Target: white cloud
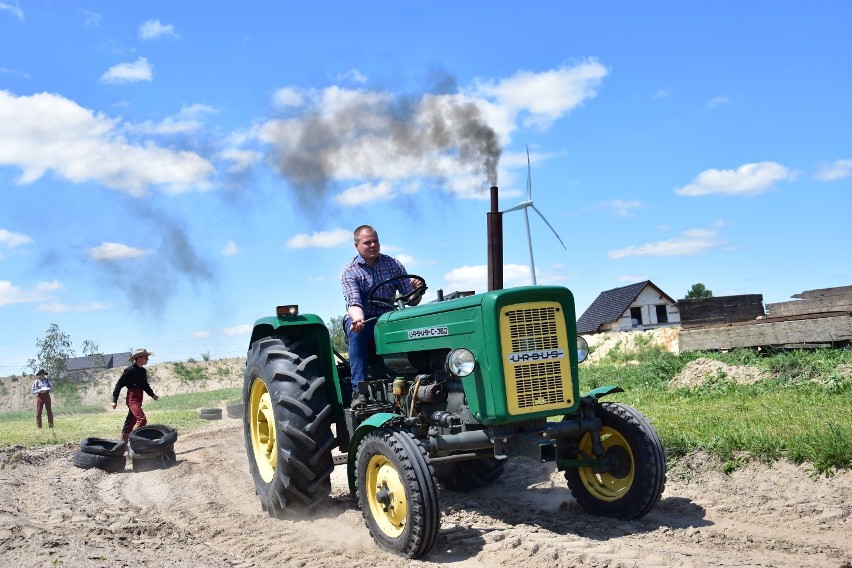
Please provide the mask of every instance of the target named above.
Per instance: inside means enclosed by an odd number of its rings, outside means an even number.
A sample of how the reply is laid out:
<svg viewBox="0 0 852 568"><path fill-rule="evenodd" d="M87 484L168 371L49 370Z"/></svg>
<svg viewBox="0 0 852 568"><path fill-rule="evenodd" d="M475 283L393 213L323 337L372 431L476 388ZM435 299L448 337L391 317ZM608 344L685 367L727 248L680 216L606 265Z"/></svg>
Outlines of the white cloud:
<svg viewBox="0 0 852 568"><path fill-rule="evenodd" d="M178 193L191 189L206 189L210 187L209 177L215 172L211 163L192 152L161 148L149 143L137 146L120 134L119 121L81 107L74 102L58 95L47 93L19 97L0 89L0 124L4 125L0 132L0 165L18 166L23 171L17 183L27 184L38 180L50 169L73 183L92 181L137 197L144 196L149 186L160 186L165 192Z"/></svg>
<svg viewBox="0 0 852 568"><path fill-rule="evenodd" d="M296 88L284 87L276 90L273 94L272 101L275 106L282 107L298 107L304 104L305 100L302 91Z"/></svg>
<svg viewBox="0 0 852 568"><path fill-rule="evenodd" d="M0 229L0 245L12 248L33 242L32 238L27 235L19 233L15 233L5 229Z"/></svg>
<svg viewBox="0 0 852 568"><path fill-rule="evenodd" d="M138 38L145 40L150 40L159 39L163 37L170 37L175 38L179 37L175 30L173 25L169 24L163 24L158 20L149 20L141 24L138 33Z"/></svg>
<svg viewBox="0 0 852 568"><path fill-rule="evenodd" d="M393 197L391 184L387 181L381 181L377 183L367 183L346 189L334 198L337 203L344 206L358 206L388 200Z"/></svg>
<svg viewBox="0 0 852 568"><path fill-rule="evenodd" d="M91 261L104 261L108 262L125 260L143 257L152 254L148 250L132 247L119 243L105 242L100 245L86 250Z"/></svg>
<svg viewBox="0 0 852 568"><path fill-rule="evenodd" d="M775 162L746 163L735 170L727 170L709 169L702 172L689 184L674 190L677 195L694 196L708 195L718 193L730 195L754 195L771 190L776 182L794 180L796 176L795 172Z"/></svg>
<svg viewBox="0 0 852 568"><path fill-rule="evenodd" d="M22 21L26 20L25 19L23 11L20 7L18 0L13 4L6 2L0 2L0 12L4 11L8 11Z"/></svg>
<svg viewBox="0 0 852 568"><path fill-rule="evenodd" d="M608 258L613 259L646 256L691 256L725 245L717 237L717 231L706 229L693 229L685 231L677 237L663 241L629 246L622 249L614 249L607 252Z"/></svg>
<svg viewBox="0 0 852 568"><path fill-rule="evenodd" d="M410 255L404 253L396 255L396 259L404 265L408 270L412 267L420 267L438 264L435 259L418 259ZM383 245L381 250L385 251L385 247Z"/></svg>
<svg viewBox="0 0 852 568"><path fill-rule="evenodd" d="M234 148L224 150L217 155L221 159L232 163L226 170L230 173L237 173L245 171L262 161L263 155L260 151L244 150Z"/></svg>
<svg viewBox="0 0 852 568"><path fill-rule="evenodd" d="M643 208L644 206L639 200L632 200L628 201L619 199L605 201L600 203L600 207L608 211L612 214L621 218L626 218L634 216L634 210Z"/></svg>
<svg viewBox="0 0 852 568"><path fill-rule="evenodd" d="M730 98L726 96L718 96L713 98L707 103L706 108L709 109L717 108L717 107L729 104L732 102Z"/></svg>
<svg viewBox="0 0 852 568"><path fill-rule="evenodd" d="M222 334L226 336L233 336L244 335L248 334L253 330L253 326L249 324L244 324L226 328L222 329Z"/></svg>
<svg viewBox="0 0 852 568"><path fill-rule="evenodd" d="M852 176L852 159L841 159L835 161L830 164L821 164L814 176L818 180L828 181L845 178Z"/></svg>
<svg viewBox="0 0 852 568"><path fill-rule="evenodd" d="M338 204L355 205L367 193L382 199L393 199L407 192L423 191L423 187L436 188L462 199L488 200L487 186L495 177L504 180L506 162L500 159L500 172L494 172L500 148L510 142L519 122L544 128L595 96L608 70L601 64L591 59L577 64L539 72L521 71L502 81L479 80L455 93L422 95L419 99L403 100L393 93L360 88L349 89L336 86L320 89L279 88L271 97L274 104L288 109L287 116L264 121L255 131L256 140L269 145L272 165L295 187L316 189L320 197L323 191L349 187L337 196ZM307 150L303 142L309 136L312 146Z"/></svg>
<svg viewBox="0 0 852 568"><path fill-rule="evenodd" d="M111 84L128 83L142 81L152 81L153 75L152 67L145 57L139 57L136 62L128 63L121 63L110 68L100 77L100 82Z"/></svg>
<svg viewBox="0 0 852 568"><path fill-rule="evenodd" d="M101 14L87 10L80 10L84 17L83 27L86 29L100 26L102 19Z"/></svg>
<svg viewBox="0 0 852 568"><path fill-rule="evenodd" d="M543 72L520 71L511 77L497 82L480 81L476 86L476 91L486 96L495 98L498 105L507 109L512 113L523 112L529 114L524 120L524 124L545 128L587 100L595 97L604 77L608 74L607 68L594 59L589 59L577 65L566 66Z"/></svg>
<svg viewBox="0 0 852 568"><path fill-rule="evenodd" d="M337 80L347 80L352 81L358 83L366 83L369 79L359 71L355 69L352 69L342 74L338 75Z"/></svg>
<svg viewBox="0 0 852 568"><path fill-rule="evenodd" d="M670 91L667 89L659 89L659 90L655 92L652 98L656 99L661 98L668 98L670 95Z"/></svg>
<svg viewBox="0 0 852 568"><path fill-rule="evenodd" d="M191 333L189 337L194 339L197 338L206 338L211 337L212 333L208 331L197 331L192 333Z"/></svg>
<svg viewBox="0 0 852 568"><path fill-rule="evenodd" d="M27 290L14 286L9 280L0 280L0 307L8 305L39 302L47 301L50 297L52 292L63 288L62 284L55 280L51 282L44 282L38 283L34 289Z"/></svg>
<svg viewBox="0 0 852 568"><path fill-rule="evenodd" d="M487 291L488 283L487 265L475 265L456 268L444 274L443 278L445 283L444 290L446 294L456 291L473 291L480 293ZM530 285L531 283L529 265L507 264L503 268L503 283L505 288Z"/></svg>
<svg viewBox="0 0 852 568"><path fill-rule="evenodd" d="M289 239L286 244L286 247L291 249L312 248L332 248L348 242L353 242L352 232L341 228L337 228L329 231L321 231L310 234L299 234Z"/></svg>
<svg viewBox="0 0 852 568"><path fill-rule="evenodd" d="M100 302L90 302L85 304L75 305L69 305L57 302L52 302L54 303L42 304L36 307L35 311L40 312L58 313L75 312L82 312L101 311L108 308L108 306Z"/></svg>
<svg viewBox="0 0 852 568"><path fill-rule="evenodd" d="M230 256L238 253L239 249L238 245L232 240L228 240L223 248L222 253L225 256Z"/></svg>

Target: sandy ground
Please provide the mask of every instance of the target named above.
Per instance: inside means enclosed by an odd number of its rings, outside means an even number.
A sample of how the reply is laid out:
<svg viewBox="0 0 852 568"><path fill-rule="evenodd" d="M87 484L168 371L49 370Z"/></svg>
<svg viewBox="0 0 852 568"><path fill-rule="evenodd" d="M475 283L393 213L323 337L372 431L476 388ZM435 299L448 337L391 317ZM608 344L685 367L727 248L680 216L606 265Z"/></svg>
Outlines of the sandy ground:
<svg viewBox="0 0 852 568"><path fill-rule="evenodd" d="M441 492L442 528L431 554L412 562L378 550L371 540L354 499L349 495L343 466L337 466L332 479L332 496L319 516L309 520L274 520L262 513L248 470L240 420L227 418L180 437L176 444L178 463L169 469L134 474L131 470L110 474L96 469L82 470L70 464L76 445L32 449L8 448L0 453L0 557L4 566L129 567L246 567L307 566L395 568L399 566L529 566L648 567L671 566L852 567L852 519L852 474L846 470L830 478L810 476L806 468L784 463L749 466L727 477L700 455L672 469L661 503L643 520L627 522L594 517L583 512L572 499L561 475L550 465L517 459L508 464L504 475L494 486L465 494Z"/></svg>
<svg viewBox="0 0 852 568"><path fill-rule="evenodd" d="M181 433L175 447L179 463L168 469L146 472L106 473L97 469L81 470L70 463L78 444L37 448L14 447L0 450L0 565L30 567L246 567L305 566L397 568L401 566L491 567L495 566L600 567L703 567L707 566L852 568L852 471L842 471L830 478L812 476L808 467L782 462L771 465L752 464L727 476L719 464L699 454L670 467L667 487L659 504L643 520L628 522L594 517L582 511L570 495L563 477L550 465L519 459L510 461L502 478L493 486L464 494L443 491L440 496L441 530L431 554L417 560L406 560L381 551L373 544L354 499L349 495L344 466L338 466L332 476L332 496L318 516L303 520L274 520L262 512L249 473L240 420L227 418L190 433ZM210 380L189 384L175 380L168 363L151 366L155 390L163 394L237 385L241 359L208 363ZM692 386L720 369L700 359L687 367L672 386ZM113 376L88 386L86 400L101 401ZM748 371L729 366L721 370L738 380L753 380ZM658 333L655 341L671 344L671 334ZM634 339L600 337L612 345ZM21 394L21 404L32 401Z"/></svg>

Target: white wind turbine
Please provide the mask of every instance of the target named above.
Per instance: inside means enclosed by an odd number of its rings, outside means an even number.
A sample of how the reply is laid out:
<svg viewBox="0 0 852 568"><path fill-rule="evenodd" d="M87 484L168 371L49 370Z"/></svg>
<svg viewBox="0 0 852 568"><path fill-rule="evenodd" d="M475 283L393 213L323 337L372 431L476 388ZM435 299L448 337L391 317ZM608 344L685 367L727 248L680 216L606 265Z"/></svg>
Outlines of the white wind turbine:
<svg viewBox="0 0 852 568"><path fill-rule="evenodd" d="M568 251L564 243L555 230L540 211L535 206L532 200L531 191L531 167L528 146L527 147L528 175L527 182L527 200L521 202L501 212L506 213L517 210L523 209L524 213L526 232L528 245L531 276L531 280L533 285L537 284L535 273L534 257L531 238L528 209L533 209L542 219L551 230L562 245L565 250Z"/></svg>

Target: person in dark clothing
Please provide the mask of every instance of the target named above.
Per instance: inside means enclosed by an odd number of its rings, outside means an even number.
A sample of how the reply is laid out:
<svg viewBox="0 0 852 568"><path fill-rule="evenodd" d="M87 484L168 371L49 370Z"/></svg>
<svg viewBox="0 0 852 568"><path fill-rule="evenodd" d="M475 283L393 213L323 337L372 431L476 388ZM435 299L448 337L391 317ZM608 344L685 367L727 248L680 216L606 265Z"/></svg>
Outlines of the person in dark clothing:
<svg viewBox="0 0 852 568"><path fill-rule="evenodd" d="M46 410L48 421L48 427L53 429L53 418L50 393L52 390L52 385L47 376L45 369L40 369L37 374L37 379L32 383L31 390L32 394L36 395L36 422L37 428L42 429L42 408Z"/></svg>
<svg viewBox="0 0 852 568"><path fill-rule="evenodd" d="M119 395L122 388L127 388L126 403L129 409L121 433L121 439L126 445L129 441L129 435L132 430L147 425L147 420L142 408L143 392L149 394L155 401L160 399L153 391L148 383L147 370L143 367L147 364L149 356L154 355L145 349L136 349L129 358L132 364L126 368L117 382L112 395L113 400L112 409L116 408Z"/></svg>

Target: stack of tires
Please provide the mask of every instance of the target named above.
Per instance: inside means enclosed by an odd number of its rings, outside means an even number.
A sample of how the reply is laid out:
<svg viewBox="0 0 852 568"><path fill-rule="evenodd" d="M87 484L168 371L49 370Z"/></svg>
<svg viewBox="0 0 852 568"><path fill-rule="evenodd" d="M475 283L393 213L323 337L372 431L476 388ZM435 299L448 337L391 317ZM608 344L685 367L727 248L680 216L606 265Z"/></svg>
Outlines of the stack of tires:
<svg viewBox="0 0 852 568"><path fill-rule="evenodd" d="M80 448L73 457L72 461L75 466L82 469L96 468L111 473L124 471L126 464L125 454L126 446L122 441L90 437L81 441Z"/></svg>
<svg viewBox="0 0 852 568"><path fill-rule="evenodd" d="M199 418L207 420L222 420L222 408L201 408L199 411Z"/></svg>
<svg viewBox="0 0 852 568"><path fill-rule="evenodd" d="M243 403L237 404L230 404L226 405L226 409L228 417L231 418L239 419L243 417L244 412Z"/></svg>
<svg viewBox="0 0 852 568"><path fill-rule="evenodd" d="M174 449L174 444L177 439L177 432L174 428L164 425L148 425L132 431L129 436L129 456L132 462L132 471L141 472L167 468L176 463L176 455Z"/></svg>

